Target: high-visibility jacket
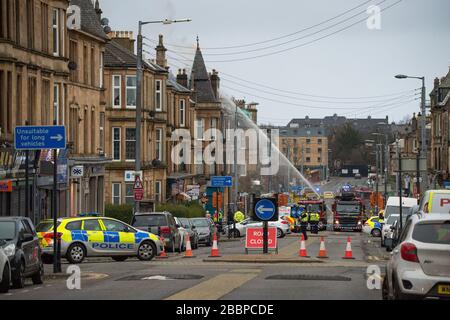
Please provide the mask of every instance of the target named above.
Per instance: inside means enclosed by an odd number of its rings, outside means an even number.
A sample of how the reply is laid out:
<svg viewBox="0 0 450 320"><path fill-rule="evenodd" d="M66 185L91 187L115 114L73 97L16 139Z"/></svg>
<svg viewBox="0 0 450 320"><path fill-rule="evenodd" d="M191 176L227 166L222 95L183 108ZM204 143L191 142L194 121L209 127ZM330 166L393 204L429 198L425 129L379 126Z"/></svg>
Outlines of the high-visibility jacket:
<svg viewBox="0 0 450 320"><path fill-rule="evenodd" d="M320 219L320 215L317 213L310 213L310 221L314 222L318 222Z"/></svg>
<svg viewBox="0 0 450 320"><path fill-rule="evenodd" d="M303 212L301 216L301 222L303 223L307 223L309 219L309 213L305 212Z"/></svg>

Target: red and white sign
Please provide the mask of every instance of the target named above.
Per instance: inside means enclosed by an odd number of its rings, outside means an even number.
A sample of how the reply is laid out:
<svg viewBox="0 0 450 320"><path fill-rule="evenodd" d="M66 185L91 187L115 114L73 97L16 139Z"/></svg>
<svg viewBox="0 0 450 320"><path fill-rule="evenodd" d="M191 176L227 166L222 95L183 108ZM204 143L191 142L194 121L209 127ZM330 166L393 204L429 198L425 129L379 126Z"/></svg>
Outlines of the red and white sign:
<svg viewBox="0 0 450 320"><path fill-rule="evenodd" d="M263 227L248 227L246 230L246 244L245 249L263 249ZM268 227L268 249L277 249L277 231L276 227Z"/></svg>
<svg viewBox="0 0 450 320"><path fill-rule="evenodd" d="M135 176L134 191L134 200L137 201L142 201L144 195L144 191L143 187L142 182L139 175L137 175Z"/></svg>
<svg viewBox="0 0 450 320"><path fill-rule="evenodd" d="M12 192L13 188L13 185L11 180L6 180L8 181L0 181L0 192Z"/></svg>

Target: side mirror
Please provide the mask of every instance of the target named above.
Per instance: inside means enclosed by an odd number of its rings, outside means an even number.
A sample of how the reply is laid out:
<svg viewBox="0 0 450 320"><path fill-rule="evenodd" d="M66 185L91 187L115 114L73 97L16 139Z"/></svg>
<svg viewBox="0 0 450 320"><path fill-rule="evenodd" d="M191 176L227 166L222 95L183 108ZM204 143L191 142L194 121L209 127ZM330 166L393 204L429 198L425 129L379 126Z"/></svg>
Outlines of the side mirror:
<svg viewBox="0 0 450 320"><path fill-rule="evenodd" d="M32 234L28 233L24 233L23 235L22 233L21 240L23 242L29 242L34 240L34 236Z"/></svg>

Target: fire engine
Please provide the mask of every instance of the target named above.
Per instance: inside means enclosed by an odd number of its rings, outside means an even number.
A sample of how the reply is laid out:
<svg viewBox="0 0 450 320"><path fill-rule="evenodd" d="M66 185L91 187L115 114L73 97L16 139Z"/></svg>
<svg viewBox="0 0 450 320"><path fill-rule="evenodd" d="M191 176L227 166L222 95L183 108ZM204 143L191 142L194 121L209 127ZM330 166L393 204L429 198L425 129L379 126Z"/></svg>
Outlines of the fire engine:
<svg viewBox="0 0 450 320"><path fill-rule="evenodd" d="M302 198L298 201L298 205L304 207L307 213L308 212L314 212L319 213L320 217L319 224L318 223L319 229L320 230L326 230L327 222L327 212L326 208L325 201L315 194L308 194L308 195Z"/></svg>
<svg viewBox="0 0 450 320"><path fill-rule="evenodd" d="M363 202L360 198L356 196L354 192L342 192L340 195L336 196L334 202L332 206L333 218L333 229L336 231L341 231L348 230L361 232L363 224L364 218L365 207Z"/></svg>

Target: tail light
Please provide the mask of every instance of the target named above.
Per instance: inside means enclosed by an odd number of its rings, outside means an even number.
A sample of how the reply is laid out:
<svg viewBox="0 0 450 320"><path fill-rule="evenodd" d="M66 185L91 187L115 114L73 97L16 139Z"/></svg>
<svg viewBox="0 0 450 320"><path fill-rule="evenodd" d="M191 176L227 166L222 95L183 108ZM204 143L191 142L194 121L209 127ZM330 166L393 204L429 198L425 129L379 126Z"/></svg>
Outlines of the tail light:
<svg viewBox="0 0 450 320"><path fill-rule="evenodd" d="M48 239L54 239L54 233L52 232L48 232L44 234L43 233L43 238ZM62 233L61 232L57 232L57 238L61 238L62 237Z"/></svg>
<svg viewBox="0 0 450 320"><path fill-rule="evenodd" d="M281 221L281 224L289 224L289 222L285 220Z"/></svg>
<svg viewBox="0 0 450 320"><path fill-rule="evenodd" d="M160 228L160 233L163 234L170 234L170 228L167 226L163 226L161 227Z"/></svg>
<svg viewBox="0 0 450 320"><path fill-rule="evenodd" d="M401 245L401 256L403 260L413 262L419 262L419 260L417 254L417 249L415 245L411 243L405 243Z"/></svg>

